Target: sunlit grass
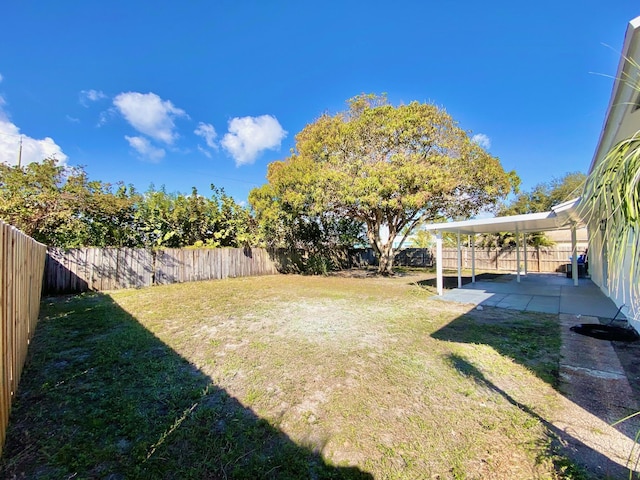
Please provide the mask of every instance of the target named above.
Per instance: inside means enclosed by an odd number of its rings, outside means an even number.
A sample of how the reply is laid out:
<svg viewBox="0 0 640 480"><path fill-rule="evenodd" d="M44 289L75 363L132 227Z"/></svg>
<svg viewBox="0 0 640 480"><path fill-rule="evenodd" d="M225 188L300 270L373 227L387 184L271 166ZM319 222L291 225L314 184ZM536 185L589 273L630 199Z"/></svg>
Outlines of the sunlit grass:
<svg viewBox="0 0 640 480"><path fill-rule="evenodd" d="M46 300L14 411L3 461L3 473L31 478L144 478L368 478L582 478L561 476L559 465L572 465L553 448L545 419L554 408L560 333L554 316L508 311L467 312L467 307L430 300L431 289L418 286L419 277L411 274L394 278L356 278L279 276L184 284Z"/></svg>

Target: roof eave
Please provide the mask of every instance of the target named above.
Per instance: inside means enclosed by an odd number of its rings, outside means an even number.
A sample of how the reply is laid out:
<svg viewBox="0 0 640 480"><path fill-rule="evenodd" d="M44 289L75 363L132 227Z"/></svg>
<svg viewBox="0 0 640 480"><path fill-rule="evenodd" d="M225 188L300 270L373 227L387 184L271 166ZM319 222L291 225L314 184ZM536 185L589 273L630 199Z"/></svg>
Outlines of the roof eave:
<svg viewBox="0 0 640 480"><path fill-rule="evenodd" d="M630 106L634 102L637 91L629 84L627 79L633 77L632 73L636 67L628 60L636 58L640 55L640 16L630 21L627 28L619 63L614 82L603 126L588 173L593 171L596 165L614 145L619 131Z"/></svg>
<svg viewBox="0 0 640 480"><path fill-rule="evenodd" d="M429 224L423 227L426 231L435 231L465 234L494 233L509 231L515 231L523 233L568 229L573 226L582 225L583 223L577 211L580 199L577 198L556 206L550 211L537 213L470 220L455 222L437 223Z"/></svg>

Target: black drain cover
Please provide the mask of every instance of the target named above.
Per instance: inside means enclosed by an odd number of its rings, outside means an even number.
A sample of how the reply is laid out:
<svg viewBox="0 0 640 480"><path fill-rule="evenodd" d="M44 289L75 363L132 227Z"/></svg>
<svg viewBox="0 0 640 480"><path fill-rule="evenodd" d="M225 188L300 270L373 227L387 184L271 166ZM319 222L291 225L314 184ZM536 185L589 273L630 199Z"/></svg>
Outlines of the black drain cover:
<svg viewBox="0 0 640 480"><path fill-rule="evenodd" d="M638 340L640 337L634 329L609 325L593 324L581 324L570 327L570 330L580 334L592 337L599 339L615 341L632 342Z"/></svg>

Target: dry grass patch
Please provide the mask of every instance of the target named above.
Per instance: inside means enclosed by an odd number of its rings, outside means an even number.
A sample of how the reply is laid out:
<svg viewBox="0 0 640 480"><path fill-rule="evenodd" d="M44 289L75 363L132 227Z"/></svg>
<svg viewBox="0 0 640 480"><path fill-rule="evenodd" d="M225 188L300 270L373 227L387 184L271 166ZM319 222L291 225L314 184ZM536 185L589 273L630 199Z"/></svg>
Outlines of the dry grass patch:
<svg viewBox="0 0 640 480"><path fill-rule="evenodd" d="M466 307L430 299L431 291L416 284L422 277L413 274L392 278L365 278L276 276L174 285L45 302L41 324L16 406L4 461L5 472L35 478L63 478L60 474L89 478L96 469L117 475L96 478L459 478L586 478L554 449L552 430L546 421L558 398L554 388L560 340L555 316L508 311L468 312ZM87 453L86 436L62 422L68 456L59 454L62 445L45 432L59 423L59 417L47 415L52 402L80 396L121 396L120 400L105 401L103 415L123 415L112 429L100 423L93 431L105 445ZM109 376L83 375L86 369L106 372L105 354L95 350L108 349L112 379L130 378L134 385L118 385L125 395L108 383ZM73 387L63 394L50 395L61 380L59 363L63 357L73 368L63 369ZM93 414L91 405L64 404L77 417ZM66 342L69 332L82 331L83 341ZM77 450L84 461L69 462L68 455ZM87 318L101 326L85 332ZM138 375L148 379L136 386ZM80 430L94 428L81 422Z"/></svg>

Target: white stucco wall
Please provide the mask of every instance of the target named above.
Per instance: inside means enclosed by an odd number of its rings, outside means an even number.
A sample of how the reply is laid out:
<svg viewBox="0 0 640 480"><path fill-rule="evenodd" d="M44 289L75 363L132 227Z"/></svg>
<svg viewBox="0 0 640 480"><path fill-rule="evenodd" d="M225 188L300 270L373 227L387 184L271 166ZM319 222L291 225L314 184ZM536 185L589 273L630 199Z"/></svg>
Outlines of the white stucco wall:
<svg viewBox="0 0 640 480"><path fill-rule="evenodd" d="M636 64L640 64L640 16L630 22L627 28L622 53L600 139L590 169L590 173L616 143L640 131L640 94L638 90L640 83L640 69L626 59L633 59ZM640 331L640 272L636 272L636 278L631 278L631 237L627 242L628 247L623 262L608 265L606 258L608 241L604 238L599 225L590 224L589 269L592 280L619 306L624 304L626 307L623 311L636 330Z"/></svg>
<svg viewBox="0 0 640 480"><path fill-rule="evenodd" d="M598 285L607 296L609 295L608 287L604 273L604 267L603 263L604 259L603 236L599 229L599 225L589 225L589 232L594 232L591 236L589 242L589 273L593 282Z"/></svg>

